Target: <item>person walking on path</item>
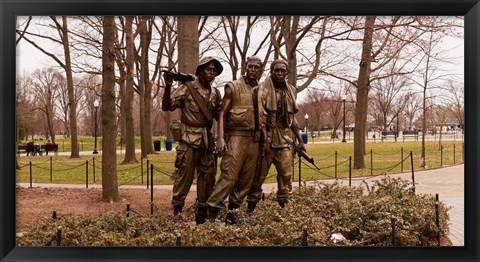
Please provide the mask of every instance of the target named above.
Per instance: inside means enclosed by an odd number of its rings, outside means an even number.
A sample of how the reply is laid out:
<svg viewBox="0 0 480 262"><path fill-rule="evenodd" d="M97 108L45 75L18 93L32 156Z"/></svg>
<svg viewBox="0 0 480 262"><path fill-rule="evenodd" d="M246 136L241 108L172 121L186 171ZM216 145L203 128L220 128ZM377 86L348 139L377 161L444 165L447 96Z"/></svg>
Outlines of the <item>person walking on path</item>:
<svg viewBox="0 0 480 262"><path fill-rule="evenodd" d="M265 98L258 85L258 81L263 71L263 63L259 57L254 56L247 58L246 66L246 75L235 81L229 82L225 87L225 94L222 101L222 105L219 117L217 145L219 153L222 158L221 165L221 174L219 179L215 185L212 193L207 202L208 206L208 218L211 222L215 221L219 211L225 208L224 202L228 195L228 212L224 222L231 224L237 224L242 223L234 211L239 208L249 189L252 183L256 167L256 161L259 152L258 148L260 137L266 135L265 121L266 123Z"/></svg>
<svg viewBox="0 0 480 262"><path fill-rule="evenodd" d="M253 183L248 193L247 200L248 204L247 209L247 215L251 215L262 196L262 186L267 176L271 165L274 164L277 171L277 184L278 188L277 195L277 201L282 208L288 201L289 195L292 189L291 179L292 171L292 131L293 133L293 140L298 140L298 148L305 151L305 148L295 116L298 111L296 103L296 88L286 82L286 78L288 74L288 65L286 61L279 59L272 62L270 70L270 76L261 84L261 88L266 91L272 104L268 109L267 128L268 139L264 143L269 144L268 152L265 157L259 158L257 164L258 168L254 178Z"/></svg>
<svg viewBox="0 0 480 262"><path fill-rule="evenodd" d="M221 96L219 90L211 85L216 76L220 75L223 70L221 63L213 57L205 57L200 60L195 73L197 77L192 81L185 82L177 89L170 93L173 80L168 74L163 74L166 84L162 101L162 111L181 109L181 123L175 123L179 143L176 149L175 171L172 176L174 180L172 202L174 213L174 221L178 223L183 221L181 214L186 198L195 177L197 182L197 197L196 204L197 208L195 218L197 225L206 222L207 212L207 200L211 193L215 182L214 140L211 130L213 117L218 120L218 112L220 108Z"/></svg>

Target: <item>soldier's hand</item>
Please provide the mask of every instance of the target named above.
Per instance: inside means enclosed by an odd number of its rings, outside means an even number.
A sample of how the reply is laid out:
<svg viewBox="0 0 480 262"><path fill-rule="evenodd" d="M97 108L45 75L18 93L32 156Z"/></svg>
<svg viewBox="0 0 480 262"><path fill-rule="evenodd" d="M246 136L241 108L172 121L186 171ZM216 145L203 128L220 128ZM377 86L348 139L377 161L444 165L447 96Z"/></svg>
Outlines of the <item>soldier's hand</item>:
<svg viewBox="0 0 480 262"><path fill-rule="evenodd" d="M267 155L269 151L269 146L270 148L268 141L265 141L264 145L263 146L262 156L266 156Z"/></svg>
<svg viewBox="0 0 480 262"><path fill-rule="evenodd" d="M169 74L164 72L163 75L164 80L166 88L170 88L171 87L173 83L173 79Z"/></svg>
<svg viewBox="0 0 480 262"><path fill-rule="evenodd" d="M217 140L217 148L219 156L222 157L225 152L227 151L225 142L223 138L221 137L220 136Z"/></svg>
<svg viewBox="0 0 480 262"><path fill-rule="evenodd" d="M306 149L304 144L303 141L300 140L298 144L298 149L301 150L305 151L306 153Z"/></svg>

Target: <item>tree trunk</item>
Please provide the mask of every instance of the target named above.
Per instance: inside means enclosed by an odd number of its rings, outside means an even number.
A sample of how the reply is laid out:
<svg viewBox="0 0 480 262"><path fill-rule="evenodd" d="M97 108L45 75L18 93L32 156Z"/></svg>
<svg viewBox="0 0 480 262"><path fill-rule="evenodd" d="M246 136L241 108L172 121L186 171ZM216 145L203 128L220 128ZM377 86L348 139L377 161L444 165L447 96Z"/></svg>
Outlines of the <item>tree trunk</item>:
<svg viewBox="0 0 480 262"><path fill-rule="evenodd" d="M118 201L119 197L118 193L117 176L116 137L117 129L116 125L115 94L115 52L114 48L115 34L115 25L113 16L105 16L103 23L103 45L102 68L102 74L103 78L102 83L102 101L101 106L103 138L102 141L102 200L107 202Z"/></svg>
<svg viewBox="0 0 480 262"><path fill-rule="evenodd" d="M63 42L65 57L65 68L67 83L68 97L70 109L69 112L70 125L71 147L71 153L70 158L79 158L78 136L77 127L77 115L75 95L74 89L72 69L71 68L71 63L69 43L67 17L62 15L63 25L62 29L63 33Z"/></svg>
<svg viewBox="0 0 480 262"><path fill-rule="evenodd" d="M145 125L145 149L147 154L153 154L153 143L151 118L152 104L152 84L149 79L149 71L148 52L151 40L151 36L152 28L151 29L152 22L148 20L152 18L145 18L147 23L149 22L149 25L144 27L146 30L145 41L142 45L142 56L143 58L143 52L145 56L144 64L142 64L142 72L144 75L145 89L145 93L143 99L144 99L145 117L144 121ZM145 49L145 53L143 51Z"/></svg>
<svg viewBox="0 0 480 262"><path fill-rule="evenodd" d="M177 21L178 23L178 70L181 72L190 73L194 74L199 60L199 43L198 28L199 16L180 16ZM166 127L167 131L167 138L172 136L168 127L172 119L180 118L180 110L178 109L171 114L169 110L166 115L166 120L168 124Z"/></svg>
<svg viewBox="0 0 480 262"><path fill-rule="evenodd" d="M355 114L354 150L354 168L357 169L365 168L364 156L366 153L365 137L366 131L367 109L368 103L368 94L370 87L370 80L372 56L373 34L373 28L376 18L375 16L366 16L365 23L364 36L362 50L357 87L356 107Z"/></svg>
<svg viewBox="0 0 480 262"><path fill-rule="evenodd" d="M125 106L126 100L125 102L126 82L127 74L126 69L126 65L122 60L121 56L118 56L117 63L119 70L118 69L120 76L118 82L119 87L120 107L119 106L120 112L119 120L120 132L120 137L119 144L121 148L124 143L125 131L126 126L125 113ZM118 50L116 50L117 54L119 54Z"/></svg>
<svg viewBox="0 0 480 262"><path fill-rule="evenodd" d="M199 41L198 28L199 16L179 16L178 19L178 66L180 72L190 73L194 74L198 64L199 56Z"/></svg>
<svg viewBox="0 0 480 262"><path fill-rule="evenodd" d="M125 111L125 142L126 146L125 153L125 157L122 164L134 163L138 162L136 158L135 151L135 138L134 127L133 110L134 88L134 84L133 80L134 74L134 62L135 52L133 34L132 27L134 16L126 16L126 51L127 69L125 97L124 103Z"/></svg>
<svg viewBox="0 0 480 262"><path fill-rule="evenodd" d="M148 49L144 48L147 46L145 44L147 39L146 34L147 34L146 23L146 18L142 16L140 23L140 38L141 36L140 43L141 47L140 68L140 79L138 87L139 93L139 103L140 125L140 134L141 154L142 158L147 158L146 144L145 115L145 102L144 98L145 94L145 77L143 65L146 64Z"/></svg>

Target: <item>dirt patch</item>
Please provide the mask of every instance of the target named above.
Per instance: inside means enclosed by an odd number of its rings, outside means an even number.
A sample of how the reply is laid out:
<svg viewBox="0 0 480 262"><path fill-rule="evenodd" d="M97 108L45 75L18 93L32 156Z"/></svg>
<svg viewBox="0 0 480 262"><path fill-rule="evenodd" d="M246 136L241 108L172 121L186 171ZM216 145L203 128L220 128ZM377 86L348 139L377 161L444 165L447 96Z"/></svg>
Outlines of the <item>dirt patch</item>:
<svg viewBox="0 0 480 262"><path fill-rule="evenodd" d="M23 232L26 228L25 226L32 223L36 220L43 218L51 218L54 209L58 216L69 214L80 217L94 217L100 214L111 210L114 211L125 212L128 203L132 211L150 214L150 204L151 194L149 189L141 189L119 188L120 201L110 203L101 201L102 193L100 188L81 189L79 188L35 188L16 188L17 197L16 210L17 232ZM154 205L167 212L173 212L170 202L172 197L171 190L154 189ZM185 207L187 208L193 205L196 197L195 192L191 192L187 197Z"/></svg>

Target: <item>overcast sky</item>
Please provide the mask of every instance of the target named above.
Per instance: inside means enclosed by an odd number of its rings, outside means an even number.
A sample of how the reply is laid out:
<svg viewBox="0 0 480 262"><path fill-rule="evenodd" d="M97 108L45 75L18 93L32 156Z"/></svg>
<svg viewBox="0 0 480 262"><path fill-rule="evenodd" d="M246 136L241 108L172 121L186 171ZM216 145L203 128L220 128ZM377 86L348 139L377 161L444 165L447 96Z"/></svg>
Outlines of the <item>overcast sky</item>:
<svg viewBox="0 0 480 262"><path fill-rule="evenodd" d="M50 66L58 66L54 60L47 56L25 41L20 41L17 47L17 51L16 55L17 59L16 70L18 74L30 73L37 69ZM453 74L460 75L463 79L464 69L464 39L450 37L446 37L443 41L442 48L444 51L443 55L451 57L456 57L454 64L445 64L445 68ZM303 101L308 92L304 91L299 93L298 97L299 101ZM309 86L322 89L321 85L318 81L313 83ZM226 70L226 74L222 74L222 78L231 78L231 73ZM53 46L51 49L58 48ZM46 50L50 52L54 50ZM219 89L223 92L223 88ZM264 74L265 77L268 74Z"/></svg>

